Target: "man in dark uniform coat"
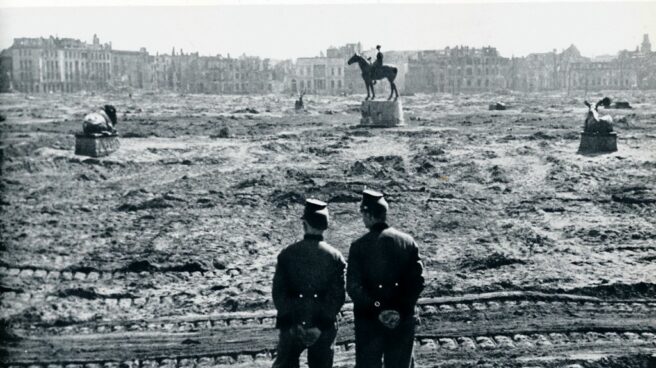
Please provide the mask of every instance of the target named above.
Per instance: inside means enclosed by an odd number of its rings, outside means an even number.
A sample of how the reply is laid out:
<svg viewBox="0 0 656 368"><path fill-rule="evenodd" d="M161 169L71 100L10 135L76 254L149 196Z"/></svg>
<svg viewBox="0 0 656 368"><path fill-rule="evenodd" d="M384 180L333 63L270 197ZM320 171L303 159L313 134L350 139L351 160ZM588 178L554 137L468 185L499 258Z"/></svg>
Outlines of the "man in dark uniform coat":
<svg viewBox="0 0 656 368"><path fill-rule="evenodd" d="M383 64L383 55L381 51L380 52L381 46L379 45L376 46L377 52L376 59L373 64L374 68L380 68Z"/></svg>
<svg viewBox="0 0 656 368"><path fill-rule="evenodd" d="M369 232L351 244L348 258L347 277L347 291L354 305L356 351L356 368L380 368L384 357L384 368L406 368L414 366L413 349L415 327L415 305L424 286L423 268L418 252L418 248L412 237L389 226L386 222L388 205L381 193L365 189L360 209L364 223Z"/></svg>
<svg viewBox="0 0 656 368"><path fill-rule="evenodd" d="M274 368L299 368L299 356L307 347L308 351L307 359L310 368L332 368L334 353L334 342L337 331L336 317L345 301L345 284L344 275L346 263L341 253L323 240L323 234L328 226L329 215L326 203L308 198L302 218L305 235L303 240L290 245L279 253L273 283L272 297L277 311L276 328L281 329Z"/></svg>
<svg viewBox="0 0 656 368"><path fill-rule="evenodd" d="M372 66L370 72L373 84L376 84L376 80L375 75L376 77L377 70L381 68L383 64L383 55L381 51L380 52L381 46L377 44L376 48L377 50L376 59L372 64Z"/></svg>

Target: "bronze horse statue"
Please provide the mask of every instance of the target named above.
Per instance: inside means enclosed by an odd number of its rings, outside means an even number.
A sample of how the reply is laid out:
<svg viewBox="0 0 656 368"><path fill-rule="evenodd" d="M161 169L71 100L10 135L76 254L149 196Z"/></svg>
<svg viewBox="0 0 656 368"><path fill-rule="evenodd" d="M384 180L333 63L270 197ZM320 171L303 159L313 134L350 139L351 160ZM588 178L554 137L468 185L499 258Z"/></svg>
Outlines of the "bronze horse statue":
<svg viewBox="0 0 656 368"><path fill-rule="evenodd" d="M399 96L398 91L394 81L397 75L398 71L396 67L388 65L384 65L374 69L372 65L361 56L356 53L348 60L348 65L352 65L353 63L357 62L361 70L363 79L367 89L367 96L364 100L375 99L375 94L373 85L375 80L381 80L386 78L389 82L391 87L391 92L388 101L395 95L395 101Z"/></svg>

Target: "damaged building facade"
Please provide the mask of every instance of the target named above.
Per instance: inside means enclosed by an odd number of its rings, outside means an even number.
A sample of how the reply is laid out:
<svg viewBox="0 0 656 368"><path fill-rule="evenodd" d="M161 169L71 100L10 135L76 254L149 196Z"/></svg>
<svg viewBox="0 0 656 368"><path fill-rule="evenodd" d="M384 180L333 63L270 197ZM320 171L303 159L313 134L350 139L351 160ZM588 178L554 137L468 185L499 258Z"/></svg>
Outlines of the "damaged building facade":
<svg viewBox="0 0 656 368"><path fill-rule="evenodd" d="M582 57L579 51L575 46L571 46L559 53L555 50L544 53L533 53L521 58L511 58L504 73L508 80L507 88L512 90L528 92L543 91L563 90L571 86L571 74L573 66L577 63L584 62L588 62L587 58Z"/></svg>
<svg viewBox="0 0 656 368"><path fill-rule="evenodd" d="M111 76L112 86L119 88L127 88L148 89L152 89L153 71L150 66L151 62L151 57L144 47L138 51L130 51L112 50L111 55Z"/></svg>
<svg viewBox="0 0 656 368"><path fill-rule="evenodd" d="M277 86L282 82L277 80L278 75L276 74L270 59L264 59L244 55L238 58L226 57L221 55L213 56L201 56L197 53L191 53L185 54L182 50L177 53L173 50L171 54L159 55L154 56L153 65L153 89L168 90L186 93L236 94L270 93L281 89Z"/></svg>
<svg viewBox="0 0 656 368"><path fill-rule="evenodd" d="M338 47L331 47L319 56L280 61L245 55L236 58L229 55L204 56L173 49L170 54L149 54L145 47L137 51L113 50L111 43L101 43L95 34L91 43L69 38L15 38L11 47L0 52L0 92L16 91L34 93L143 89L184 93L234 94L287 93L297 94L303 92L311 94L332 95L364 93L365 87L358 64L347 65L347 60L356 53L375 59L376 49L363 50L361 43L351 43ZM645 34L640 45L633 51L623 50L616 55L593 59L582 56L574 45L559 52L534 53L523 57L502 57L495 47L472 48L461 46L439 50L409 51L384 50L384 64L397 66L398 72L395 82L401 93L476 93L509 90L525 92L556 91L595 91L615 89L656 89L656 53L652 49L649 37ZM389 84L384 80L375 86L378 96L389 92Z"/></svg>
<svg viewBox="0 0 656 368"><path fill-rule="evenodd" d="M11 60L11 88L19 91L35 93L44 92L72 92L84 89L91 90L102 90L108 86L111 78L111 44L101 44L94 34L93 44L88 44L76 39L66 38L17 38L9 49L4 51Z"/></svg>
<svg viewBox="0 0 656 368"><path fill-rule="evenodd" d="M523 57L508 58L500 56L496 49L491 47L476 49L465 47L448 48L441 50L422 51L408 60L405 93L424 92L428 93L443 92L454 93L485 92L508 90L527 92L554 91L595 91L617 89L656 89L656 53L651 51L649 37L645 34L641 45L634 51L621 51L615 56L600 60L583 57L575 46L571 46L561 52L533 53Z"/></svg>
<svg viewBox="0 0 656 368"><path fill-rule="evenodd" d="M353 55L362 53L363 48L361 43L351 43L338 47L331 47L327 49L326 57L331 58L340 59L343 67L344 67L343 74L343 89L340 93L352 94L360 90L363 83L360 70L356 65L349 66L346 64L348 59L350 59Z"/></svg>
<svg viewBox="0 0 656 368"><path fill-rule="evenodd" d="M624 50L619 52L617 57L604 61L586 61L575 63L572 67L570 78L570 88L595 91L606 89L656 89L656 52L651 51L651 44L648 35L644 34L642 43L633 51Z"/></svg>
<svg viewBox="0 0 656 368"><path fill-rule="evenodd" d="M291 74L288 78L289 82L287 86L288 91L294 94L305 92L305 93L327 95L333 95L353 93L357 91L359 87L363 85L361 73L357 65L348 66L346 62L353 54L362 52L362 45L359 43L353 43L338 47L331 47L326 50L326 53L316 57L307 57L297 58L291 69Z"/></svg>
<svg viewBox="0 0 656 368"><path fill-rule="evenodd" d="M467 93L489 91L507 88L508 81L505 75L509 63L508 59L501 57L495 48L487 47L478 49L464 46L450 48L448 47L442 50L431 50L418 52L416 56L408 60L407 74L405 76L405 88L401 89L407 93L427 92Z"/></svg>
<svg viewBox="0 0 656 368"><path fill-rule="evenodd" d="M268 59L243 55L237 58L218 56L200 56L196 53L176 52L174 48L171 54L150 55L145 48L135 51L113 50L110 42L102 45L95 34L91 44L71 38L15 38L11 47L0 52L0 91L6 92L13 91L36 93L134 89L165 90L187 93L243 94L254 93L281 92L285 89L288 73L283 73ZM283 63L283 70L289 71L289 64Z"/></svg>
<svg viewBox="0 0 656 368"><path fill-rule="evenodd" d="M291 93L299 93L303 92L311 94L332 95L338 94L344 91L345 81L345 64L344 60L340 58L318 57L311 57L307 58L298 58L293 69L293 75L291 79Z"/></svg>

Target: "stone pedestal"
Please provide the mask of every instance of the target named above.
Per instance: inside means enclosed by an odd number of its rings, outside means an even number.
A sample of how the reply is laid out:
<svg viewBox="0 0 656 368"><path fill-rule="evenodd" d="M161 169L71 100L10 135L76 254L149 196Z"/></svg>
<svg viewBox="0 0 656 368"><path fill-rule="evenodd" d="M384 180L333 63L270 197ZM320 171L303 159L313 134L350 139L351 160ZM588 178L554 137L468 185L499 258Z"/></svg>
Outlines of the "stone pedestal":
<svg viewBox="0 0 656 368"><path fill-rule="evenodd" d="M578 153L608 153L617 151L617 134L613 132L604 135L582 132L581 137Z"/></svg>
<svg viewBox="0 0 656 368"><path fill-rule="evenodd" d="M110 136L97 134L93 135L86 135L83 133L79 133L75 135L75 154L94 157L99 157L106 156L117 150L120 146L118 135L112 135Z"/></svg>
<svg viewBox="0 0 656 368"><path fill-rule="evenodd" d="M362 117L360 122L360 126L379 127L392 127L404 125L404 121L402 105L400 100L392 101L377 101L362 101L361 110Z"/></svg>

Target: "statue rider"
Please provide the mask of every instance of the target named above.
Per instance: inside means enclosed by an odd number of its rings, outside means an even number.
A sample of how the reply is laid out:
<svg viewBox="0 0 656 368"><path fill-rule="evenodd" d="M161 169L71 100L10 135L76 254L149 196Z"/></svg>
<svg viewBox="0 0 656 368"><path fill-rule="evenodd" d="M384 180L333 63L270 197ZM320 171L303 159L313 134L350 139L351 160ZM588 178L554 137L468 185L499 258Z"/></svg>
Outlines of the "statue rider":
<svg viewBox="0 0 656 368"><path fill-rule="evenodd" d="M381 46L379 45L376 46L377 52L376 59L371 65L370 74L373 81L373 84L376 84L376 78L375 78L377 70L383 65L383 55L381 51L380 52ZM368 59L370 62L371 58L370 57L366 59Z"/></svg>
<svg viewBox="0 0 656 368"><path fill-rule="evenodd" d="M377 52L376 59L373 64L373 70L374 74L375 72L378 68L382 67L383 63L383 55L381 51L380 52L381 46L379 45L376 46Z"/></svg>

